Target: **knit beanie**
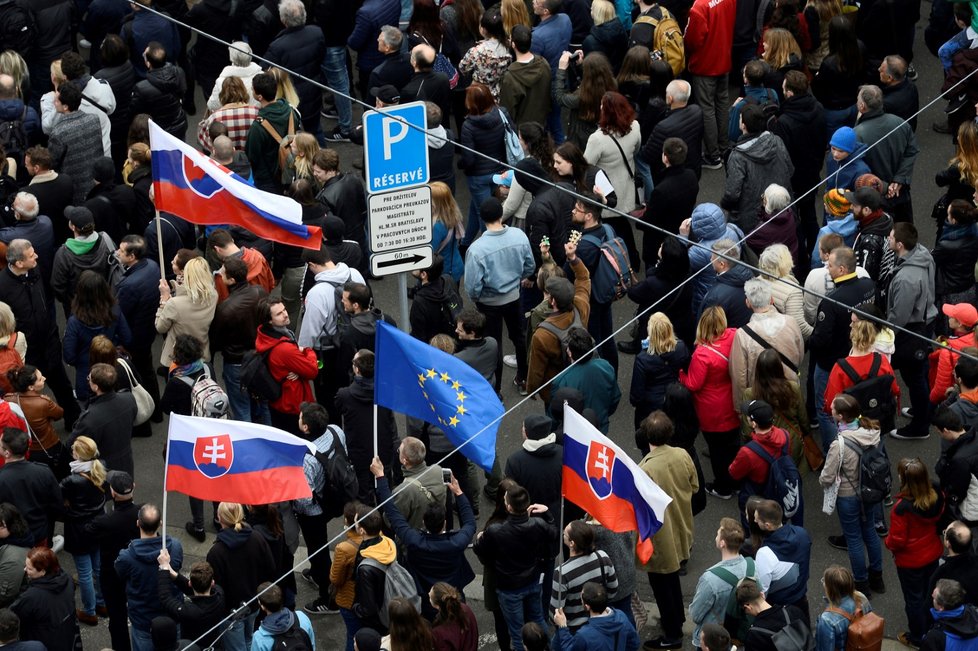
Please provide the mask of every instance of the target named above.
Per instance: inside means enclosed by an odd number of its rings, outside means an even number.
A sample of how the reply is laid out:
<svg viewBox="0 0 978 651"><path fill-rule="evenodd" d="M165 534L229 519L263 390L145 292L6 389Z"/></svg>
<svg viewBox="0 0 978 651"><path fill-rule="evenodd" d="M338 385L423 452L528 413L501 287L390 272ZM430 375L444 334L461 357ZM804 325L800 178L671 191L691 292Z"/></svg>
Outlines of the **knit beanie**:
<svg viewBox="0 0 978 651"><path fill-rule="evenodd" d="M851 154L857 148L857 138L854 129L845 125L835 131L830 141L830 146Z"/></svg>
<svg viewBox="0 0 978 651"><path fill-rule="evenodd" d="M824 204L828 212L834 217L843 217L851 211L851 203L845 197L842 192L837 189L831 189L823 198Z"/></svg>
<svg viewBox="0 0 978 651"><path fill-rule="evenodd" d="M870 187L876 190L881 196L885 196L888 189L887 186L880 178L873 174L863 174L856 179L854 185L854 189L858 189L864 187Z"/></svg>

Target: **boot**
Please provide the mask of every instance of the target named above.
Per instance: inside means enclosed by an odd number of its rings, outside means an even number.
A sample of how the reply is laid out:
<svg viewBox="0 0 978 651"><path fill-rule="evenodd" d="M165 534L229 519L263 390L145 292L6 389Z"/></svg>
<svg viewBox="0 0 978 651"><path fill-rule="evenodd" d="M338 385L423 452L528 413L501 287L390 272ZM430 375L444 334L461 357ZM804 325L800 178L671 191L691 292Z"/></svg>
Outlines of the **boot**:
<svg viewBox="0 0 978 651"><path fill-rule="evenodd" d="M636 340L624 341L617 342L617 348L621 353L634 355L639 353L642 350L640 341Z"/></svg>
<svg viewBox="0 0 978 651"><path fill-rule="evenodd" d="M868 599L870 598L871 594L870 581L854 581L855 590L861 593Z"/></svg>
<svg viewBox="0 0 978 651"><path fill-rule="evenodd" d="M882 571L877 571L869 570L869 584L872 591L883 595L886 591L883 579Z"/></svg>

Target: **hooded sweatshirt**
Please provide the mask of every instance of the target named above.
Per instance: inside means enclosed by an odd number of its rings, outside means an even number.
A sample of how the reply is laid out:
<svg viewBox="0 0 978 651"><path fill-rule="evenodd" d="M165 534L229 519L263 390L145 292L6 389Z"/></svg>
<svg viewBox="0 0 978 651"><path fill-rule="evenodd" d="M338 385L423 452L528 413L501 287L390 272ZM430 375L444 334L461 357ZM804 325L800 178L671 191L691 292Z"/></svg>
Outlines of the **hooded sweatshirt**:
<svg viewBox="0 0 978 651"><path fill-rule="evenodd" d="M558 628L552 643L553 651L625 651L639 648L640 641L634 626L622 612L613 608L608 608L603 615L591 616L587 623L573 635L567 627Z"/></svg>
<svg viewBox="0 0 978 651"><path fill-rule="evenodd" d="M727 161L727 176L723 197L720 205L731 212L731 220L745 231L752 231L757 223L758 214L762 207L761 200L765 189L771 184L777 184L791 189L791 178L794 172L794 166L783 142L779 137L769 132L763 132L757 135L747 135L734 147Z"/></svg>
<svg viewBox="0 0 978 651"><path fill-rule="evenodd" d="M126 585L129 618L134 628L149 632L152 619L165 613L159 600L158 579L159 564L157 558L160 552L161 541L159 537L133 539L127 548L120 553L114 564L116 574ZM180 541L167 535L166 547L170 555L170 565L175 571L179 571L183 562L183 550ZM174 595L180 594L174 584L173 591Z"/></svg>
<svg viewBox="0 0 978 651"><path fill-rule="evenodd" d="M937 308L935 304L935 265L932 255L928 249L919 243L905 255L897 259L896 266L888 291L888 320L898 325L931 322L937 317Z"/></svg>
<svg viewBox="0 0 978 651"><path fill-rule="evenodd" d="M973 605L963 604L952 610L941 611L931 608L930 613L935 621L934 625L926 635L920 648L929 651L963 651L974 649L978 644L978 612Z"/></svg>
<svg viewBox="0 0 978 651"><path fill-rule="evenodd" d="M283 607L279 612L267 614L253 637L251 651L272 651L275 644L274 636L284 633L297 623L308 635L314 651L316 647L315 642L315 634L310 620L303 612L295 612Z"/></svg>
<svg viewBox="0 0 978 651"><path fill-rule="evenodd" d="M830 444L820 476L819 481L823 488L832 485L837 477L841 477L838 496L843 497L855 496L858 489L860 473L859 464L859 455L853 450L846 446L843 437L863 448L880 444L880 431L876 429L871 430L858 426L858 420L848 424L839 424L839 436ZM842 454L842 462L840 471L840 454Z"/></svg>
<svg viewBox="0 0 978 651"><path fill-rule="evenodd" d="M56 297L67 304L73 297L78 278L83 271L91 270L103 277L108 277L109 261L115 250L115 246L107 234L103 232L80 238L68 238L65 243L55 254L51 278L51 286Z"/></svg>
<svg viewBox="0 0 978 651"><path fill-rule="evenodd" d="M507 109L514 124L521 124L528 121L544 123L551 109L551 68L546 58L535 54L529 62L525 63L514 61L506 71L500 83L499 104Z"/></svg>
<svg viewBox="0 0 978 651"><path fill-rule="evenodd" d="M321 271L315 275L315 285L306 293L305 310L300 330L298 334L298 345L305 347L314 346L321 334L332 335L336 333L336 320L342 309L342 305L337 303L344 284L351 280L362 284L366 284L360 272L350 268L345 262L335 263L334 268Z"/></svg>
<svg viewBox="0 0 978 651"><path fill-rule="evenodd" d="M207 553L206 560L214 568L214 581L224 589L227 608L236 608L256 594L257 588L262 582L276 579L275 572L276 567L272 553L264 537L248 525L243 524L241 529L223 528L217 535L217 539ZM251 602L252 613L258 608L256 602Z"/></svg>

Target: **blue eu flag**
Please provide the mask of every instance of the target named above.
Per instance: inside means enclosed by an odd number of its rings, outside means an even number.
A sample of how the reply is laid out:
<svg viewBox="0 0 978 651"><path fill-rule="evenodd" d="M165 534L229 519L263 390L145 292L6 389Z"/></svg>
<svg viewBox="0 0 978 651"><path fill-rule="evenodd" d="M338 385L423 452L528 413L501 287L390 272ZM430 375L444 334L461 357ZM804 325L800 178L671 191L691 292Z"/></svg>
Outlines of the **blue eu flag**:
<svg viewBox="0 0 978 651"><path fill-rule="evenodd" d="M500 416L504 413L504 408L491 385L475 370L466 363L383 322L378 322L376 336L375 400L378 405L423 420L439 427L464 456L486 470L491 471L495 456L495 445Z"/></svg>

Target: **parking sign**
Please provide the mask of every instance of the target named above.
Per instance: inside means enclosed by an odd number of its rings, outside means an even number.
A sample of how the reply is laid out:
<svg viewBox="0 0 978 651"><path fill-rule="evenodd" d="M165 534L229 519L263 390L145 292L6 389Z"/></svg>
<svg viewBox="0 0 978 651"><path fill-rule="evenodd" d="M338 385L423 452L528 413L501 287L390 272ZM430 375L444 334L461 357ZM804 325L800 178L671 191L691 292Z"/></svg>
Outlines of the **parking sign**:
<svg viewBox="0 0 978 651"><path fill-rule="evenodd" d="M364 130L365 170L368 193L386 192L426 184L429 178L429 167L426 137L426 111L424 102L413 102L407 104L369 111L363 116Z"/></svg>

